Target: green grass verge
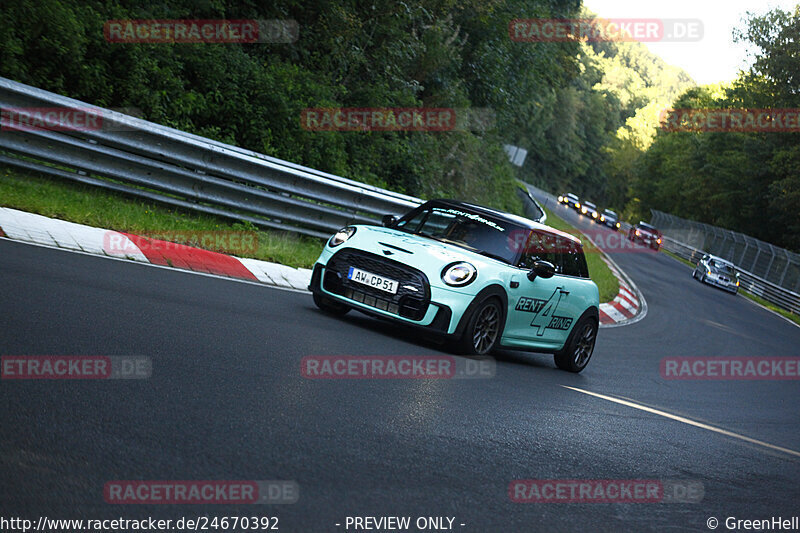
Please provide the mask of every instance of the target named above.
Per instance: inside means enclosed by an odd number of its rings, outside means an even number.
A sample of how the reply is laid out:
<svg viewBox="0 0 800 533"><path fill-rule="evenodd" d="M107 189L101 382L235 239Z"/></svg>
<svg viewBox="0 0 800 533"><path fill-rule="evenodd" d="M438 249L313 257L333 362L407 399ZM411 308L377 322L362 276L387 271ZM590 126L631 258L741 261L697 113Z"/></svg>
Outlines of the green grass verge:
<svg viewBox="0 0 800 533"><path fill-rule="evenodd" d="M584 247L590 276L597 285L599 290L600 298L600 302L608 302L614 299L619 291L619 284L617 279L602 259L600 252L587 241L584 241ZM552 211L543 207L547 217L546 224L556 229L574 234L580 233L578 230L559 217Z"/></svg>
<svg viewBox="0 0 800 533"><path fill-rule="evenodd" d="M739 293L745 297L771 310L776 312L790 320L800 325L800 316L794 313L785 310L776 306L760 297L740 288ZM662 252L669 256L693 269L694 269L696 265L685 259L673 253L662 248Z"/></svg>
<svg viewBox="0 0 800 533"><path fill-rule="evenodd" d="M311 268L318 257L324 245L323 240L280 231L262 230L249 223L238 223L225 218L173 208L158 203L145 201L105 191L98 188L7 168L0 167L0 206L13 208L67 221L119 231L156 236L169 232L224 231L241 231L256 232L258 246L252 253L231 251L235 255L280 263L288 266Z"/></svg>

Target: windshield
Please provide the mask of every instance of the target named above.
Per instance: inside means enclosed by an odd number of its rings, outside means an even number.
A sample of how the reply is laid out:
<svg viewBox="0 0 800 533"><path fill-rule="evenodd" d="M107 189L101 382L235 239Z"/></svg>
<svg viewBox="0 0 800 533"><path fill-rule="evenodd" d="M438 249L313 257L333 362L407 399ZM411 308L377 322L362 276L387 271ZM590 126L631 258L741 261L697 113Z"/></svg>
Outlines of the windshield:
<svg viewBox="0 0 800 533"><path fill-rule="evenodd" d="M519 225L465 210L446 207L431 207L412 212L395 225L398 229L464 248L511 264L516 258L518 249L517 240L527 236L528 230Z"/></svg>
<svg viewBox="0 0 800 533"><path fill-rule="evenodd" d="M716 260L711 260L709 263L712 268L720 272L732 275L735 273L733 266L727 263Z"/></svg>

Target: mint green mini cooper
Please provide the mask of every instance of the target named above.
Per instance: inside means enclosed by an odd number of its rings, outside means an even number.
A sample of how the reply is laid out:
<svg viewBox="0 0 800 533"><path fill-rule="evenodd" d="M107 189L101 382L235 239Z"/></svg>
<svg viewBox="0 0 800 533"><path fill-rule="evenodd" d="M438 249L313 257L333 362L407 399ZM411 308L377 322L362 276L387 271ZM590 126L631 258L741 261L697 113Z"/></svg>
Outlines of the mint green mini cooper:
<svg viewBox="0 0 800 533"><path fill-rule="evenodd" d="M342 315L352 309L428 330L449 339L459 354L484 355L498 347L553 353L556 365L563 370L579 372L585 368L593 352L598 328L599 293L590 277L580 241L573 236L521 217L470 204L445 200L434 200L424 203L399 219L387 214L382 226L358 225L345 227L331 237L314 267L309 288L318 307L329 313Z"/></svg>

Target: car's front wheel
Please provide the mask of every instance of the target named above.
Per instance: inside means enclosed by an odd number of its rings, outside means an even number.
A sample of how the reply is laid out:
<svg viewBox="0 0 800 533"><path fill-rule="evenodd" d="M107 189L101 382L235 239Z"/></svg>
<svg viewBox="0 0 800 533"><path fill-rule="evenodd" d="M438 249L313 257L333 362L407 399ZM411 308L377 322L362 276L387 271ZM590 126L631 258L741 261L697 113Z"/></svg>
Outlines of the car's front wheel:
<svg viewBox="0 0 800 533"><path fill-rule="evenodd" d="M498 345L503 324L503 316L500 303L496 298L490 298L478 305L471 314L461 337L456 346L457 353L465 355L485 355L489 353Z"/></svg>
<svg viewBox="0 0 800 533"><path fill-rule="evenodd" d="M327 313L338 316L342 316L350 311L350 307L339 303L331 299L313 292L313 300L319 309Z"/></svg>
<svg viewBox="0 0 800 533"><path fill-rule="evenodd" d="M592 355L596 340L598 325L597 321L591 316L584 316L576 325L570 335L561 351L554 354L554 360L557 367L563 370L578 373L582 371L587 365Z"/></svg>

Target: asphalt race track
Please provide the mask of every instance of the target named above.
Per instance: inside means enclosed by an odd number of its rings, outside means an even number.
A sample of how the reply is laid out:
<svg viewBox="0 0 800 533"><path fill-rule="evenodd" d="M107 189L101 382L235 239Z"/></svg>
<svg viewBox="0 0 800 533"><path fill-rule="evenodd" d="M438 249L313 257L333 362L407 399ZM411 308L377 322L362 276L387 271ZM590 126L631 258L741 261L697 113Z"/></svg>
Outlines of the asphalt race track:
<svg viewBox="0 0 800 533"><path fill-rule="evenodd" d="M728 518L755 519L800 516L800 425L798 381L678 381L662 379L658 362L668 356L798 356L800 328L744 299L693 281L688 268L663 254L621 253L613 257L645 295L649 309L646 318L630 326L602 329L592 361L581 375L556 370L550 355L499 353L495 378L474 380L309 380L300 375L301 358L311 355L441 355L436 343L414 340L415 333L354 313L338 320L317 311L309 295L166 269L21 244L2 239L0 245L0 355L143 355L153 359L152 378L141 380L1 380L0 516L65 518L178 518L182 516L278 516L280 531L345 531L346 516L455 516L454 530L468 532L559 531L708 531L707 518ZM300 501L291 505L114 505L105 503L102 489L109 480L294 480L300 485ZM512 503L508 483L516 479L671 479L703 482L704 496L701 503ZM587 391L667 413L765 443L761 444L581 392Z"/></svg>

